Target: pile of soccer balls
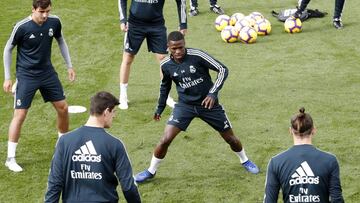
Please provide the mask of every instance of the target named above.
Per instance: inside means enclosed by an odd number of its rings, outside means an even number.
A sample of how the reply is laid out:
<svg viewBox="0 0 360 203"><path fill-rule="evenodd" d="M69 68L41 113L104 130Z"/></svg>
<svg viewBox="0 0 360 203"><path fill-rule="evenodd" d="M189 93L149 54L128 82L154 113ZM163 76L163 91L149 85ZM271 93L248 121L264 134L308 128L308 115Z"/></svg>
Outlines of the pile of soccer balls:
<svg viewBox="0 0 360 203"><path fill-rule="evenodd" d="M227 15L220 15L216 18L215 23L215 29L221 33L221 39L227 43L231 43L239 41L248 44L255 43L258 36L263 36L271 34L271 25L270 21L265 18L260 12L253 12L246 16L241 13L234 13L231 17ZM284 28L286 32L291 33L296 33L301 32L302 28L302 24L299 18L289 17L284 24Z"/></svg>
<svg viewBox="0 0 360 203"><path fill-rule="evenodd" d="M248 44L255 43L258 36L263 36L271 34L271 25L270 21L265 18L261 13L257 12L253 12L246 16L241 13L234 13L231 17L227 15L220 15L216 18L215 22L215 26L216 30L221 32L221 37L226 43L231 43L239 41Z"/></svg>

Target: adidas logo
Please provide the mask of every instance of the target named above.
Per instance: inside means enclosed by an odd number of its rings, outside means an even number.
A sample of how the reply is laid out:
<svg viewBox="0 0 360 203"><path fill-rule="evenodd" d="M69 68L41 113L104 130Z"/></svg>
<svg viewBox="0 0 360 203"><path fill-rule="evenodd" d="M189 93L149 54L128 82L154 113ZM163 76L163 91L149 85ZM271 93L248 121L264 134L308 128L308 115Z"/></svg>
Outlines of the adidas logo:
<svg viewBox="0 0 360 203"><path fill-rule="evenodd" d="M34 33L33 35L32 33L29 38L30 39L34 39L35 37Z"/></svg>
<svg viewBox="0 0 360 203"><path fill-rule="evenodd" d="M306 161L302 162L300 167L297 168L295 172L291 177L290 181L289 182L292 187L292 185L305 184L319 184L319 176L315 176L312 170Z"/></svg>
<svg viewBox="0 0 360 203"><path fill-rule="evenodd" d="M81 146L80 149L76 150L74 155L72 157L72 161L77 162L101 162L101 155L97 155L97 153L91 140L85 143L85 145Z"/></svg>

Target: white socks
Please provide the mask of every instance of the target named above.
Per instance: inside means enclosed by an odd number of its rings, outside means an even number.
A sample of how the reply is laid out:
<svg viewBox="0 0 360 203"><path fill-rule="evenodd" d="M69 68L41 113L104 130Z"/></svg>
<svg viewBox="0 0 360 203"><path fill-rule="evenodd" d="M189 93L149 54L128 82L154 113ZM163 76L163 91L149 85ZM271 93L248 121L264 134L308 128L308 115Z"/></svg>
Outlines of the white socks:
<svg viewBox="0 0 360 203"><path fill-rule="evenodd" d="M159 165L163 159L159 159L157 158L153 155L151 160L150 167L149 166L148 170L151 174L155 174Z"/></svg>
<svg viewBox="0 0 360 203"><path fill-rule="evenodd" d="M120 98L124 98L125 97L126 99L127 95L127 90L128 84L126 83L120 83Z"/></svg>
<svg viewBox="0 0 360 203"><path fill-rule="evenodd" d="M248 157L246 156L244 148L243 147L242 151L238 152L235 152L238 157L239 157L241 164L246 163L244 162L248 161Z"/></svg>
<svg viewBox="0 0 360 203"><path fill-rule="evenodd" d="M14 158L16 154L16 150L18 143L8 141L8 148L7 157L10 158Z"/></svg>

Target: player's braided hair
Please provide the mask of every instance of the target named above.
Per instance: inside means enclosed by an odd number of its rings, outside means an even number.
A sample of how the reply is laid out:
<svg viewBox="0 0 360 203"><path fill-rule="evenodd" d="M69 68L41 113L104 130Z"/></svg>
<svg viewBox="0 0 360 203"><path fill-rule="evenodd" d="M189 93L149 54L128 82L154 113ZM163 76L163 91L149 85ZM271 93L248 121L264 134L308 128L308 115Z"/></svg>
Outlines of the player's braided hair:
<svg viewBox="0 0 360 203"><path fill-rule="evenodd" d="M295 134L301 136L305 136L310 135L313 129L313 121L311 116L310 115L310 114L305 113L305 108L303 107L302 106L299 110L299 114L295 115L291 118L291 126Z"/></svg>
<svg viewBox="0 0 360 203"><path fill-rule="evenodd" d="M33 8L36 9L39 7L43 9L45 9L49 6L51 5L51 0L33 0Z"/></svg>
<svg viewBox="0 0 360 203"><path fill-rule="evenodd" d="M179 31L174 31L170 33L169 32L168 39L167 41L169 42L170 41L179 41L184 39L184 35Z"/></svg>

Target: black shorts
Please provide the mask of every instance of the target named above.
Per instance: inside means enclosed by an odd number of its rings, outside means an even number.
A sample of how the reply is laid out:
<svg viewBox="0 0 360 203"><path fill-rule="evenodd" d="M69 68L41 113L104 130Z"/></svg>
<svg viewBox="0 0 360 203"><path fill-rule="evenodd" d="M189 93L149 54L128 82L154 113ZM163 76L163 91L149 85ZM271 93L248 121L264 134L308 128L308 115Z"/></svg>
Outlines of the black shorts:
<svg viewBox="0 0 360 203"><path fill-rule="evenodd" d="M44 76L40 77L33 78L23 77L17 78L17 85L15 93L14 102L14 109L26 109L30 108L33 98L37 90L39 90L43 98L44 102L51 102L60 101L65 99L63 88L56 72L49 74L45 77Z"/></svg>
<svg viewBox="0 0 360 203"><path fill-rule="evenodd" d="M146 38L148 50L150 52L161 54L167 54L167 43L166 28L164 25L152 27L148 26L136 26L129 23L128 26L128 30L124 38L124 50L129 53L136 55L139 50L144 39Z"/></svg>
<svg viewBox="0 0 360 203"><path fill-rule="evenodd" d="M214 107L210 110L202 106L186 105L188 104L177 103L167 123L167 124L172 125L177 127L183 131L185 131L193 119L197 117L201 119L207 123L217 131L219 132L223 132L232 128L231 124L223 108L220 104L214 105Z"/></svg>

